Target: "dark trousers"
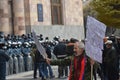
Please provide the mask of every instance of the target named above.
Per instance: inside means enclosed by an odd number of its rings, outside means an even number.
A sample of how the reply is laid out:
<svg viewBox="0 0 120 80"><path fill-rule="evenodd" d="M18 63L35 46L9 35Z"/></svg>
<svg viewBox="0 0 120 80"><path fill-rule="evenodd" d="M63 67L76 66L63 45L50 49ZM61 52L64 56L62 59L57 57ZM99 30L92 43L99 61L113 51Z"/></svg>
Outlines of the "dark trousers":
<svg viewBox="0 0 120 80"><path fill-rule="evenodd" d="M103 69L103 64L100 64L100 65L97 70L98 75L100 76L101 80L104 80Z"/></svg>
<svg viewBox="0 0 120 80"><path fill-rule="evenodd" d="M108 65L103 66L105 67L104 72L105 70L104 75L104 80L118 80L117 77L117 73L116 75L117 71L116 66Z"/></svg>
<svg viewBox="0 0 120 80"><path fill-rule="evenodd" d="M39 67L40 63L34 63L34 75L33 76L34 78L37 77L37 70L38 70L40 66ZM39 78L41 76L39 73Z"/></svg>
<svg viewBox="0 0 120 80"><path fill-rule="evenodd" d="M116 68L112 67L108 67L108 80L118 80L117 77L118 79L117 75L117 71Z"/></svg>
<svg viewBox="0 0 120 80"><path fill-rule="evenodd" d="M68 75L68 67L66 66L59 65L58 68L58 77L63 77L65 73L66 78Z"/></svg>
<svg viewBox="0 0 120 80"><path fill-rule="evenodd" d="M6 80L6 62L0 62L0 80Z"/></svg>
<svg viewBox="0 0 120 80"><path fill-rule="evenodd" d="M96 68L93 64L93 74L94 80L97 80L96 73L97 75L97 66Z"/></svg>

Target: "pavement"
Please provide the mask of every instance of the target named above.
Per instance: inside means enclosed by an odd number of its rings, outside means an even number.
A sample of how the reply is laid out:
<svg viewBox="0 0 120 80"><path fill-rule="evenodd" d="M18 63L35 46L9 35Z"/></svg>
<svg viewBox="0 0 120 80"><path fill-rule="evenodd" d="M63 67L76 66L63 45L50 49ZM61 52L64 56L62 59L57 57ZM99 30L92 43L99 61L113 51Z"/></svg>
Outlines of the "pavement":
<svg viewBox="0 0 120 80"><path fill-rule="evenodd" d="M40 78L34 79L33 76L33 71L27 71L29 72L24 72L16 74L10 75L9 74L6 78L6 80L42 80ZM56 78L58 77L58 73L57 69L58 71L58 66L52 66L53 71L55 76L55 78L49 79L46 80L68 80L68 77L64 78ZM98 80L100 80L99 76L97 79Z"/></svg>
<svg viewBox="0 0 120 80"><path fill-rule="evenodd" d="M40 78L34 79L33 76L33 71L27 71L29 72L24 72L16 74L10 75L9 74L6 78L6 80L42 80ZM66 78L56 78L58 77L58 73L57 69L58 71L58 66L52 66L53 72L55 76L55 78L49 79L46 80L68 80L67 76Z"/></svg>

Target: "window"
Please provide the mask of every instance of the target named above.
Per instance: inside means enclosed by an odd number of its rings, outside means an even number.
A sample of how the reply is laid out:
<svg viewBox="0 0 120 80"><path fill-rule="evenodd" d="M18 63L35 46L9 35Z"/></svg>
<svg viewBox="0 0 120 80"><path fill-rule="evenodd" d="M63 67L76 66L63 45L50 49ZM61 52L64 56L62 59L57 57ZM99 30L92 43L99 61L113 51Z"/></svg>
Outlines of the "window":
<svg viewBox="0 0 120 80"><path fill-rule="evenodd" d="M42 4L37 4L38 14L38 20L39 22L43 22L43 8Z"/></svg>
<svg viewBox="0 0 120 80"><path fill-rule="evenodd" d="M61 0L51 0L51 10L52 20L52 24L63 24L62 17L62 7Z"/></svg>

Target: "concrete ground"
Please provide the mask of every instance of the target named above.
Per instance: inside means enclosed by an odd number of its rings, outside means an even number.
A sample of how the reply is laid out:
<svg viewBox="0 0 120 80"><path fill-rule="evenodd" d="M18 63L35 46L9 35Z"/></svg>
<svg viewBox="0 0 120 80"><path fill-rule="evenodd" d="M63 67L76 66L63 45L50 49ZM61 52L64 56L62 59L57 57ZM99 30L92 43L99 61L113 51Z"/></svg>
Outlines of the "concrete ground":
<svg viewBox="0 0 120 80"><path fill-rule="evenodd" d="M10 75L6 77L6 80L42 80L40 78L34 79L33 78L33 71L27 71L29 72L24 72L16 74ZM68 78L57 78L58 74L58 70L57 72L58 67L56 66L52 66L52 67L55 77L54 79L47 79L50 80L68 80ZM97 79L98 80L100 80L99 76Z"/></svg>

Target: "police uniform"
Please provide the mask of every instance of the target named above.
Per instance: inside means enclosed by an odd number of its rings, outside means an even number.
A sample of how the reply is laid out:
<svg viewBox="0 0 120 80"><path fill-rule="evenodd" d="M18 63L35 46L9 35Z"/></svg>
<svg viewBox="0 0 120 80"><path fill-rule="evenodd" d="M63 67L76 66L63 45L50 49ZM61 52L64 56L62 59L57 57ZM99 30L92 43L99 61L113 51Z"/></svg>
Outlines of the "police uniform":
<svg viewBox="0 0 120 80"><path fill-rule="evenodd" d="M3 47L3 43L0 43L0 80L6 80L6 76L5 78L6 74L6 61L10 60L9 59L9 57L5 52L5 50L1 47Z"/></svg>

